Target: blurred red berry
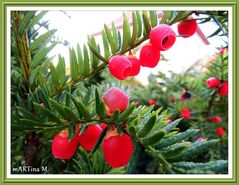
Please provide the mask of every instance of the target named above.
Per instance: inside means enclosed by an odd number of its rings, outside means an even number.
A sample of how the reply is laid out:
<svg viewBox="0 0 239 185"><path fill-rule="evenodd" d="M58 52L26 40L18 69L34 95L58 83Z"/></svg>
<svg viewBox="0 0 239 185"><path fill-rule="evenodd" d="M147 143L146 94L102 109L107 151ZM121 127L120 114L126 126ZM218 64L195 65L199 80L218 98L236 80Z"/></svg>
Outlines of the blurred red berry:
<svg viewBox="0 0 239 185"><path fill-rule="evenodd" d="M219 50L219 54L222 55L226 52L227 52L227 48L222 48Z"/></svg>
<svg viewBox="0 0 239 185"><path fill-rule="evenodd" d="M228 96L228 82L223 82L220 88L219 89L219 94L222 96Z"/></svg>
<svg viewBox="0 0 239 185"><path fill-rule="evenodd" d="M103 123L101 123L100 126L102 129L102 130L106 128L107 126L107 124Z"/></svg>
<svg viewBox="0 0 239 185"><path fill-rule="evenodd" d="M160 24L152 29L150 33L150 42L154 48L160 51L164 51L167 50L172 47L176 40L176 35L175 33L169 25L165 24Z"/></svg>
<svg viewBox="0 0 239 185"><path fill-rule="evenodd" d="M149 101L149 105L155 105L155 100L151 99Z"/></svg>
<svg viewBox="0 0 239 185"><path fill-rule="evenodd" d="M108 91L104 93L103 98L103 100L108 109L109 109L110 113L112 113L117 109L122 112L123 111L126 109L129 103L129 95L128 97L127 93L120 89L115 87L111 87Z"/></svg>
<svg viewBox="0 0 239 185"><path fill-rule="evenodd" d="M150 43L145 44L141 49L140 54L140 62L141 66L152 68L156 67L160 59L160 51L159 51L153 47Z"/></svg>
<svg viewBox="0 0 239 185"><path fill-rule="evenodd" d="M217 116L212 116L208 117L208 120L215 123L221 123L222 121L221 117Z"/></svg>
<svg viewBox="0 0 239 185"><path fill-rule="evenodd" d="M55 158L64 159L70 159L74 154L77 148L78 143L77 141L77 137L75 137L70 141L68 141L68 131L69 130L65 129L55 136L52 142L52 153Z"/></svg>
<svg viewBox="0 0 239 185"><path fill-rule="evenodd" d="M207 79L206 84L208 88L217 88L219 86L220 82L220 80L215 77L209 77L211 78Z"/></svg>
<svg viewBox="0 0 239 185"><path fill-rule="evenodd" d="M138 75L140 71L140 66L141 68L140 63L140 62L138 58L133 55L129 55L127 58L128 58L132 65L132 68L131 72L129 76L134 76Z"/></svg>
<svg viewBox="0 0 239 185"><path fill-rule="evenodd" d="M191 36L196 32L197 28L197 23L195 19L191 17L183 21L179 22L179 24L177 26L178 32L181 36L182 34L182 37L187 38Z"/></svg>
<svg viewBox="0 0 239 185"><path fill-rule="evenodd" d="M191 115L191 113L189 109L183 109L181 112L181 117L186 119L190 119Z"/></svg>
<svg viewBox="0 0 239 185"><path fill-rule="evenodd" d="M107 162L111 167L116 168L122 167L127 165L130 159L134 149L133 146L131 137L126 134L121 135L123 136L118 135L106 137L103 141L103 145L102 143L104 155Z"/></svg>
<svg viewBox="0 0 239 185"><path fill-rule="evenodd" d="M119 55L117 55L110 58L108 68L109 66L109 70L112 75L119 80L125 80L131 73L132 68L132 64L127 57Z"/></svg>
<svg viewBox="0 0 239 185"><path fill-rule="evenodd" d="M83 148L87 151L93 151L91 150L95 147L94 146L98 139L102 131L102 128L97 124L93 125L91 125L87 127L87 128L82 134L78 135L78 141L82 147Z"/></svg>
<svg viewBox="0 0 239 185"><path fill-rule="evenodd" d="M216 134L219 136L223 136L225 132L224 129L225 128L220 127L216 129Z"/></svg>
<svg viewBox="0 0 239 185"><path fill-rule="evenodd" d="M195 140L199 142L205 141L205 138L204 137L200 137Z"/></svg>
<svg viewBox="0 0 239 185"><path fill-rule="evenodd" d="M181 100L187 100L191 99L192 95L190 92L186 91L185 92L181 94Z"/></svg>

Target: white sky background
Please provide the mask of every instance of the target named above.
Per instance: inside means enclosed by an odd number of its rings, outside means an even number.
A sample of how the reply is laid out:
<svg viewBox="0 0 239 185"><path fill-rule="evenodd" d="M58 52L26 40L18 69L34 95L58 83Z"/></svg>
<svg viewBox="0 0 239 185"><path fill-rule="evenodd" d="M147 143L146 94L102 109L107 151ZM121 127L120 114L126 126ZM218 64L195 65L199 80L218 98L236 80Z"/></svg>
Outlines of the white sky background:
<svg viewBox="0 0 239 185"><path fill-rule="evenodd" d="M44 20L49 20L49 28L51 29L55 28L58 30L55 35L64 40L67 40L70 44L70 46L76 47L77 42L78 43L82 44L87 42L87 36L102 30L104 23L108 24L122 16L123 12L121 11L95 11L97 10L91 11L87 10L85 11L81 10L79 11L68 11L66 16L63 12L57 11L49 11L44 18ZM140 74L136 78L140 80L143 84L147 84L148 81L147 78L150 73L156 74L159 70L167 75L169 70L179 73L185 70L198 60L207 56L211 56L213 54L217 51L216 47L220 47L224 44L222 40L218 37L213 38L209 39L210 45L205 45L196 33L192 37L186 38L177 37L177 39L173 47L166 51L161 53L170 61L166 62L161 60L156 68L141 68ZM68 47L61 45L59 45L53 49L50 55L60 54L65 57L67 63L69 63L68 55ZM209 23L199 25L204 34L207 36L214 32L217 28L214 23ZM101 35L97 37L96 36L97 42L102 43ZM173 25L173 29L177 34L177 25ZM58 57L55 57L54 62L56 62ZM70 18L67 16L68 14Z"/></svg>

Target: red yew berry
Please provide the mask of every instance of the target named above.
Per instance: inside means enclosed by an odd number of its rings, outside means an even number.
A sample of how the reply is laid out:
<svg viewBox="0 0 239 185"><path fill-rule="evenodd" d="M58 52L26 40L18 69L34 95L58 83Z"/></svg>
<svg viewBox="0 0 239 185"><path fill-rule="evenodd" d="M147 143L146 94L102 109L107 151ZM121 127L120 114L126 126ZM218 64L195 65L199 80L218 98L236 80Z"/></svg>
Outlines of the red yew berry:
<svg viewBox="0 0 239 185"><path fill-rule="evenodd" d="M158 50L163 51L167 50L172 47L176 40L176 35L175 33L169 25L165 24L161 24L161 25L155 27L151 30L150 35L150 42L154 48Z"/></svg>
<svg viewBox="0 0 239 185"><path fill-rule="evenodd" d="M186 91L185 92L181 94L181 100L187 100L191 99L192 95L190 92Z"/></svg>
<svg viewBox="0 0 239 185"><path fill-rule="evenodd" d="M160 51L159 51L153 47L150 43L145 44L141 49L140 54L140 60L141 66L152 68L154 68L158 63L160 59Z"/></svg>
<svg viewBox="0 0 239 185"><path fill-rule="evenodd" d="M78 136L78 141L82 147L83 148L87 151L92 151L92 150L100 135L102 131L102 128L97 124L93 125L91 125L87 127L87 128L83 133Z"/></svg>
<svg viewBox="0 0 239 185"><path fill-rule="evenodd" d="M186 119L190 119L191 115L190 116L191 113L189 109L183 109L181 112L181 117Z"/></svg>
<svg viewBox="0 0 239 185"><path fill-rule="evenodd" d="M181 36L182 34L182 37L186 38L191 36L196 32L197 28L197 23L195 19L191 17L183 21L179 22L179 23L177 26L178 32Z"/></svg>
<svg viewBox="0 0 239 185"><path fill-rule="evenodd" d="M65 129L55 136L52 142L52 153L55 158L64 159L70 159L74 154L77 148L77 137L75 137L70 141L68 141L68 131L69 130Z"/></svg>
<svg viewBox="0 0 239 185"><path fill-rule="evenodd" d="M135 76L139 74L140 70L140 62L138 58L133 55L130 55L126 58L128 58L132 65L132 69L130 75L128 76Z"/></svg>
<svg viewBox="0 0 239 185"><path fill-rule="evenodd" d="M106 128L107 126L107 124L103 123L101 123L100 126L102 129L102 130Z"/></svg>
<svg viewBox="0 0 239 185"><path fill-rule="evenodd" d="M227 48L222 48L219 50L219 54L222 55L226 52L227 52Z"/></svg>
<svg viewBox="0 0 239 185"><path fill-rule="evenodd" d="M149 101L149 105L155 105L155 100L151 99Z"/></svg>
<svg viewBox="0 0 239 185"><path fill-rule="evenodd" d="M221 123L222 121L221 117L217 116L212 116L208 117L208 120L215 123Z"/></svg>
<svg viewBox="0 0 239 185"><path fill-rule="evenodd" d="M123 80L127 78L131 73L132 68L132 64L127 57L119 55L117 55L110 58L108 68L109 66L109 70L112 75L119 80Z"/></svg>
<svg viewBox="0 0 239 185"><path fill-rule="evenodd" d="M216 129L216 134L219 136L223 136L225 131L224 132L224 128L220 127Z"/></svg>
<svg viewBox="0 0 239 185"><path fill-rule="evenodd" d="M206 84L208 88L217 88L219 86L220 82L220 80L215 77L209 77L211 78L207 79Z"/></svg>
<svg viewBox="0 0 239 185"><path fill-rule="evenodd" d="M117 168L122 167L127 165L130 159L134 149L133 146L131 137L126 134L121 135L123 136L117 135L109 136L108 138L107 135L103 142L103 150L105 158L105 159L110 166L114 168Z"/></svg>
<svg viewBox="0 0 239 185"><path fill-rule="evenodd" d="M108 91L104 93L103 98L103 100L105 104L109 110L110 113L112 113L117 109L122 112L123 111L126 109L129 103L129 96L124 91L120 89L115 87L111 87Z"/></svg>
<svg viewBox="0 0 239 185"><path fill-rule="evenodd" d="M219 89L219 94L222 96L228 96L228 82L223 82L220 88Z"/></svg>
<svg viewBox="0 0 239 185"><path fill-rule="evenodd" d="M199 142L205 141L205 138L204 137L200 137L195 140Z"/></svg>

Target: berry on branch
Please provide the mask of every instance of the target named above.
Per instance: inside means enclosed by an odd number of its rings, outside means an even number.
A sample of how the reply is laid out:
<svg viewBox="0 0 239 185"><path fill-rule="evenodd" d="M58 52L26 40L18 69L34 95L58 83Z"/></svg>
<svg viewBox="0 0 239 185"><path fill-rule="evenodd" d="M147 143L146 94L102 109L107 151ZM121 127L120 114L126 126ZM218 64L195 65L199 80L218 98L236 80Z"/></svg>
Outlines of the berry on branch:
<svg viewBox="0 0 239 185"><path fill-rule="evenodd" d="M190 37L196 32L197 28L197 23L195 19L191 17L189 17L185 20L180 22L179 23L177 26L178 32L181 36L182 34L182 37L186 38Z"/></svg>
<svg viewBox="0 0 239 185"><path fill-rule="evenodd" d="M191 113L189 109L183 109L181 112L181 117L186 119L190 119L191 115Z"/></svg>
<svg viewBox="0 0 239 185"><path fill-rule="evenodd" d="M156 102L154 101L156 100L150 99L149 101L149 105L155 105Z"/></svg>
<svg viewBox="0 0 239 185"><path fill-rule="evenodd" d="M219 136L223 136L225 132L223 127L220 127L216 129L216 134Z"/></svg>
<svg viewBox="0 0 239 185"><path fill-rule="evenodd" d="M209 77L211 78L207 79L206 84L208 88L217 88L219 86L220 82L220 80L215 77Z"/></svg>
<svg viewBox="0 0 239 185"><path fill-rule="evenodd" d="M131 137L126 134L121 135L123 136L117 135L109 136L104 139L103 144L103 150L105 158L107 162L111 167L116 168L122 167L127 165L130 159L134 149L133 146Z"/></svg>
<svg viewBox="0 0 239 185"><path fill-rule="evenodd" d="M152 68L156 67L160 59L160 51L156 49L149 43L145 44L141 49L140 54L140 62L142 66Z"/></svg>
<svg viewBox="0 0 239 185"><path fill-rule="evenodd" d="M132 69L130 75L128 76L135 76L139 74L140 70L140 62L138 58L133 55L130 55L126 58L128 58L132 65Z"/></svg>
<svg viewBox="0 0 239 185"><path fill-rule="evenodd" d="M105 104L109 110L110 113L112 113L117 109L122 112L123 111L126 109L129 104L129 95L128 97L127 93L120 89L115 87L111 87L108 91L104 93L103 98L103 100Z"/></svg>
<svg viewBox="0 0 239 185"><path fill-rule="evenodd" d="M220 88L219 89L219 94L222 96L228 96L228 82L223 82Z"/></svg>
<svg viewBox="0 0 239 185"><path fill-rule="evenodd" d="M165 24L162 24L158 26L153 28L150 33L150 42L154 48L158 50L163 51L167 50L172 47L176 40L176 35L175 33L169 25Z"/></svg>
<svg viewBox="0 0 239 185"><path fill-rule="evenodd" d="M119 80L124 80L131 74L132 68L132 64L127 57L119 55L117 55L110 58L108 68L109 66L109 70L112 75Z"/></svg>
<svg viewBox="0 0 239 185"><path fill-rule="evenodd" d="M64 159L70 159L74 154L77 148L77 137L75 137L70 141L68 141L68 131L69 130L65 129L55 136L52 142L52 153L55 158Z"/></svg>
<svg viewBox="0 0 239 185"><path fill-rule="evenodd" d="M221 117L217 116L212 116L208 117L208 120L215 123L221 123L222 121Z"/></svg>

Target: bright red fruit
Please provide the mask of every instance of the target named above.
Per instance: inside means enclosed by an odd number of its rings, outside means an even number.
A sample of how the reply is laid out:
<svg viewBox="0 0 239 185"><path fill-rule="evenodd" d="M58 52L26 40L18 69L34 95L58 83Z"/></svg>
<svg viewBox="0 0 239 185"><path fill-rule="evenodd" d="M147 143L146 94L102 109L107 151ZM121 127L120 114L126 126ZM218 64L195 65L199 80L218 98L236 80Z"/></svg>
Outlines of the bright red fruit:
<svg viewBox="0 0 239 185"><path fill-rule="evenodd" d="M204 137L200 137L195 140L199 142L205 141L205 138Z"/></svg>
<svg viewBox="0 0 239 185"><path fill-rule="evenodd" d="M209 77L211 78L207 79L206 84L208 88L217 88L219 86L220 82L220 80L215 77Z"/></svg>
<svg viewBox="0 0 239 185"><path fill-rule="evenodd" d="M152 68L156 67L160 59L160 51L156 49L149 43L145 44L141 49L140 54L140 62L142 66Z"/></svg>
<svg viewBox="0 0 239 185"><path fill-rule="evenodd" d="M102 128L97 124L93 125L91 125L87 127L86 131L85 131L81 134L78 136L78 141L82 147L83 148L87 151L91 151L93 148L100 135L102 131Z"/></svg>
<svg viewBox="0 0 239 185"><path fill-rule="evenodd" d="M149 105L155 105L155 100L151 99L149 101Z"/></svg>
<svg viewBox="0 0 239 185"><path fill-rule="evenodd" d="M212 116L208 117L208 120L215 123L221 123L222 121L221 117L217 116Z"/></svg>
<svg viewBox="0 0 239 185"><path fill-rule="evenodd" d="M108 109L109 109L110 113L112 113L116 110L118 109L119 110L122 112L123 111L126 109L129 103L129 96L124 91L120 89L115 87L111 87L107 92L105 92L103 96L103 100Z"/></svg>
<svg viewBox="0 0 239 185"><path fill-rule="evenodd" d="M224 132L224 128L220 127L216 129L216 134L219 136L223 136L225 131Z"/></svg>
<svg viewBox="0 0 239 185"><path fill-rule="evenodd" d="M128 58L132 65L132 68L131 72L129 76L134 76L138 75L140 71L140 66L141 68L140 63L140 62L138 58L133 55L129 55L127 58Z"/></svg>
<svg viewBox="0 0 239 185"><path fill-rule="evenodd" d="M111 74L116 78L120 80L123 80L127 78L131 73L132 68L132 64L127 57L119 55L117 55L110 58L108 67Z"/></svg>
<svg viewBox="0 0 239 185"><path fill-rule="evenodd" d="M228 96L228 82L223 82L219 90L219 94L222 96Z"/></svg>
<svg viewBox="0 0 239 185"><path fill-rule="evenodd" d="M68 141L68 131L66 130L64 130L55 136L52 142L52 153L55 158L64 159L70 159L74 154L77 148L77 143L78 145L77 138L75 137L70 141Z"/></svg>
<svg viewBox="0 0 239 185"><path fill-rule="evenodd" d="M195 19L194 18L190 18L188 19L187 19L183 21L179 22L179 23L177 26L178 32L181 36L182 34L182 37L186 38L191 36L196 32L197 28L197 23Z"/></svg>
<svg viewBox="0 0 239 185"><path fill-rule="evenodd" d="M189 109L183 109L181 112L181 117L186 119L190 119L191 115L191 113Z"/></svg>
<svg viewBox="0 0 239 185"><path fill-rule="evenodd" d="M127 165L130 159L134 149L133 146L131 137L126 134L121 135L123 136L117 135L107 137L109 138L106 137L103 142L103 150L105 158L107 162L111 167L116 168L122 167Z"/></svg>
<svg viewBox="0 0 239 185"><path fill-rule="evenodd" d="M150 42L154 48L158 50L163 51L167 50L172 47L176 40L176 35L175 33L169 25L165 24L162 24L158 26L153 28L150 33Z"/></svg>
<svg viewBox="0 0 239 185"><path fill-rule="evenodd" d="M103 123L101 123L100 126L102 129L102 130L107 127L107 124Z"/></svg>

